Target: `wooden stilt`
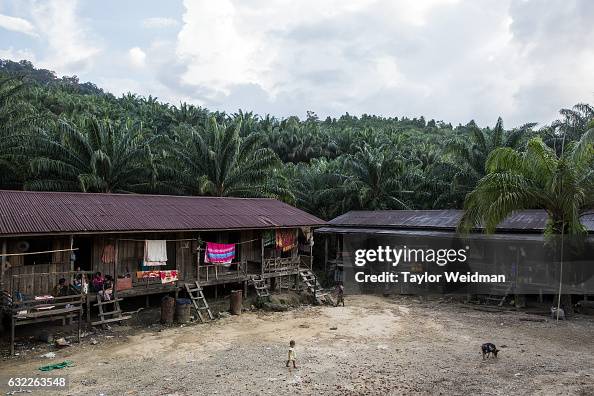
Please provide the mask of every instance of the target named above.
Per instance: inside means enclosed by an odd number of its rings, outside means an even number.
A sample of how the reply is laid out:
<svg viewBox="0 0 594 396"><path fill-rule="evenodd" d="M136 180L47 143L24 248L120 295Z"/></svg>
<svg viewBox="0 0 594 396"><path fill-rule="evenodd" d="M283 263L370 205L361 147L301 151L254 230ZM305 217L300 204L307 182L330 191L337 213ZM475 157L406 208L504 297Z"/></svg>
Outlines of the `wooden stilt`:
<svg viewBox="0 0 594 396"><path fill-rule="evenodd" d="M11 328L10 347L10 351L11 355L14 355L15 351L14 345L15 341L15 319L13 314L11 312Z"/></svg>

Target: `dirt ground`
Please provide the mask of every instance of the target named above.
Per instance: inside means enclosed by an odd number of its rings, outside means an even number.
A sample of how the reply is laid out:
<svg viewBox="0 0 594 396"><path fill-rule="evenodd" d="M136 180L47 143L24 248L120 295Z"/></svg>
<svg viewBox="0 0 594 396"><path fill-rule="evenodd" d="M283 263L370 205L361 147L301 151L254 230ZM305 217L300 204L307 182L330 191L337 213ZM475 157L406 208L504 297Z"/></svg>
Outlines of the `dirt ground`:
<svg viewBox="0 0 594 396"><path fill-rule="evenodd" d="M231 316L209 323L162 329L145 328L108 336L98 334L84 338L82 344L58 351L55 359L41 358L42 351L3 360L0 364L2 375L37 375L39 366L68 359L76 366L51 372L70 375L71 386L66 394L79 395L301 394L305 395L470 394L502 395L517 394L561 394L594 395L594 320L590 317L579 317L566 322L535 322L520 320L536 316L518 312L483 312L470 305L404 298L387 298L371 296L349 296L346 307L302 307L286 312L249 312L239 316ZM501 350L498 359L482 360L480 344L493 341ZM296 340L297 369L284 367L290 339ZM95 346L90 339L99 340Z"/></svg>

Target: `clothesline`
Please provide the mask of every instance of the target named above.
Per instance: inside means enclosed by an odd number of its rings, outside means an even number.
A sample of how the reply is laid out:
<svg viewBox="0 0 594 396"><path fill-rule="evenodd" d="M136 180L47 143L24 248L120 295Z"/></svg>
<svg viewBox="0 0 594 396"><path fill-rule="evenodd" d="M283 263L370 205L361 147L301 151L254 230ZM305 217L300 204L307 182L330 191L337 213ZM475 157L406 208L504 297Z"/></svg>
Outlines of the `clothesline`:
<svg viewBox="0 0 594 396"><path fill-rule="evenodd" d="M52 253L63 252L76 251L80 249L76 248L71 248L73 249L68 249L50 250L46 251L30 252L19 253L1 254L0 252L0 257L20 256L29 255L45 254Z"/></svg>
<svg viewBox="0 0 594 396"><path fill-rule="evenodd" d="M107 238L108 240L125 241L144 242L148 239L127 239L111 238ZM195 241L199 240L194 238L192 239L167 239L163 241L170 242L191 241Z"/></svg>
<svg viewBox="0 0 594 396"><path fill-rule="evenodd" d="M255 239L254 239L246 241L239 242L233 243L231 244L239 245L247 243L249 243L257 241L261 241L261 239L259 238ZM205 249L198 247L197 250L200 251L205 250ZM202 244L206 244L207 243L206 241L202 241Z"/></svg>

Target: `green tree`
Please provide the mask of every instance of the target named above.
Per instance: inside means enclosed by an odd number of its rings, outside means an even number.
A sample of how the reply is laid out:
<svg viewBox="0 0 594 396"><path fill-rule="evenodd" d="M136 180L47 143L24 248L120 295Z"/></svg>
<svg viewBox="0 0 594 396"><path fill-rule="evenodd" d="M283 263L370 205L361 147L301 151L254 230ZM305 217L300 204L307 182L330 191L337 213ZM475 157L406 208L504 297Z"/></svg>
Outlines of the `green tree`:
<svg viewBox="0 0 594 396"><path fill-rule="evenodd" d="M21 78L13 77L9 75L0 75L0 189L17 189L22 187L22 184L27 172L27 157L19 154L17 148L20 144L18 139L14 136L30 131L37 120L35 111L31 105L24 100L24 95L26 87Z"/></svg>
<svg viewBox="0 0 594 396"><path fill-rule="evenodd" d="M264 135L254 132L245 137L240 137L241 122L220 123L212 116L205 127L198 130L191 128L180 133L180 142L172 146L172 154L169 158L168 164L161 173L168 178L167 182L171 187L192 195L233 196L248 197L278 197L290 200L290 193L286 185L286 181L279 170L281 163L278 157L271 149L264 147Z"/></svg>
<svg viewBox="0 0 594 396"><path fill-rule="evenodd" d="M364 145L357 153L346 158L345 163L346 176L345 188L348 193L346 207L357 209L366 209L371 210L411 208L403 196L412 192L405 189L410 185L410 176L407 172L404 161L390 152L386 146L374 147Z"/></svg>
<svg viewBox="0 0 594 396"><path fill-rule="evenodd" d="M456 187L462 189L465 193L471 190L475 186L477 181L485 175L486 171L485 167L486 161L491 152L499 147L520 148L525 141L526 137L530 136L534 123L526 124L519 128L508 131L504 130L502 118L498 118L496 125L493 129L488 128L481 129L472 121L463 128L464 133L462 135L450 140L447 144L446 151L460 168L454 180Z"/></svg>
<svg viewBox="0 0 594 396"><path fill-rule="evenodd" d="M584 210L594 207L594 129L589 129L578 142L570 143L560 156L543 142L540 137L531 139L523 153L511 148L498 148L489 156L486 166L488 174L480 180L477 186L466 198L464 215L461 221L461 229L466 230L483 224L487 233L494 232L498 224L516 210L529 209L545 209L549 216L546 231L547 235L560 234L578 235L584 232L584 228L580 221L580 215Z"/></svg>
<svg viewBox="0 0 594 396"><path fill-rule="evenodd" d="M145 136L140 128L135 123L114 123L106 121L99 121L93 118L85 118L75 123L61 120L54 131L38 131L37 133L21 136L23 153L29 153L32 157L30 164L32 177L25 182L25 188L33 190L100 192L148 192L158 189L153 169L151 147L159 138Z"/></svg>

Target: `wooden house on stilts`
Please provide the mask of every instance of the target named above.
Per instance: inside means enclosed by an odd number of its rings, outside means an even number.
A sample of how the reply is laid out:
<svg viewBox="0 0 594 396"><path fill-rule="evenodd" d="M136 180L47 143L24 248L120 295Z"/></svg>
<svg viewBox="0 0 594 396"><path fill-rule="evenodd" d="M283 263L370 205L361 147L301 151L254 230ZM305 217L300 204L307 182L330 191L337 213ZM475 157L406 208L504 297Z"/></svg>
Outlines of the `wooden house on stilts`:
<svg viewBox="0 0 594 396"><path fill-rule="evenodd" d="M296 280L303 269L312 269L313 228L324 225L324 221L278 200L263 198L204 197L47 192L0 191L0 232L1 288L5 297L4 302L51 294L61 277L73 282L84 273L90 281L87 303L96 299L97 290L93 290L91 279L96 272L113 277L117 298L183 291L184 283L199 284L202 289L228 283L242 284L244 291L253 278L273 286L284 280ZM217 249L223 249L223 257Z"/></svg>

